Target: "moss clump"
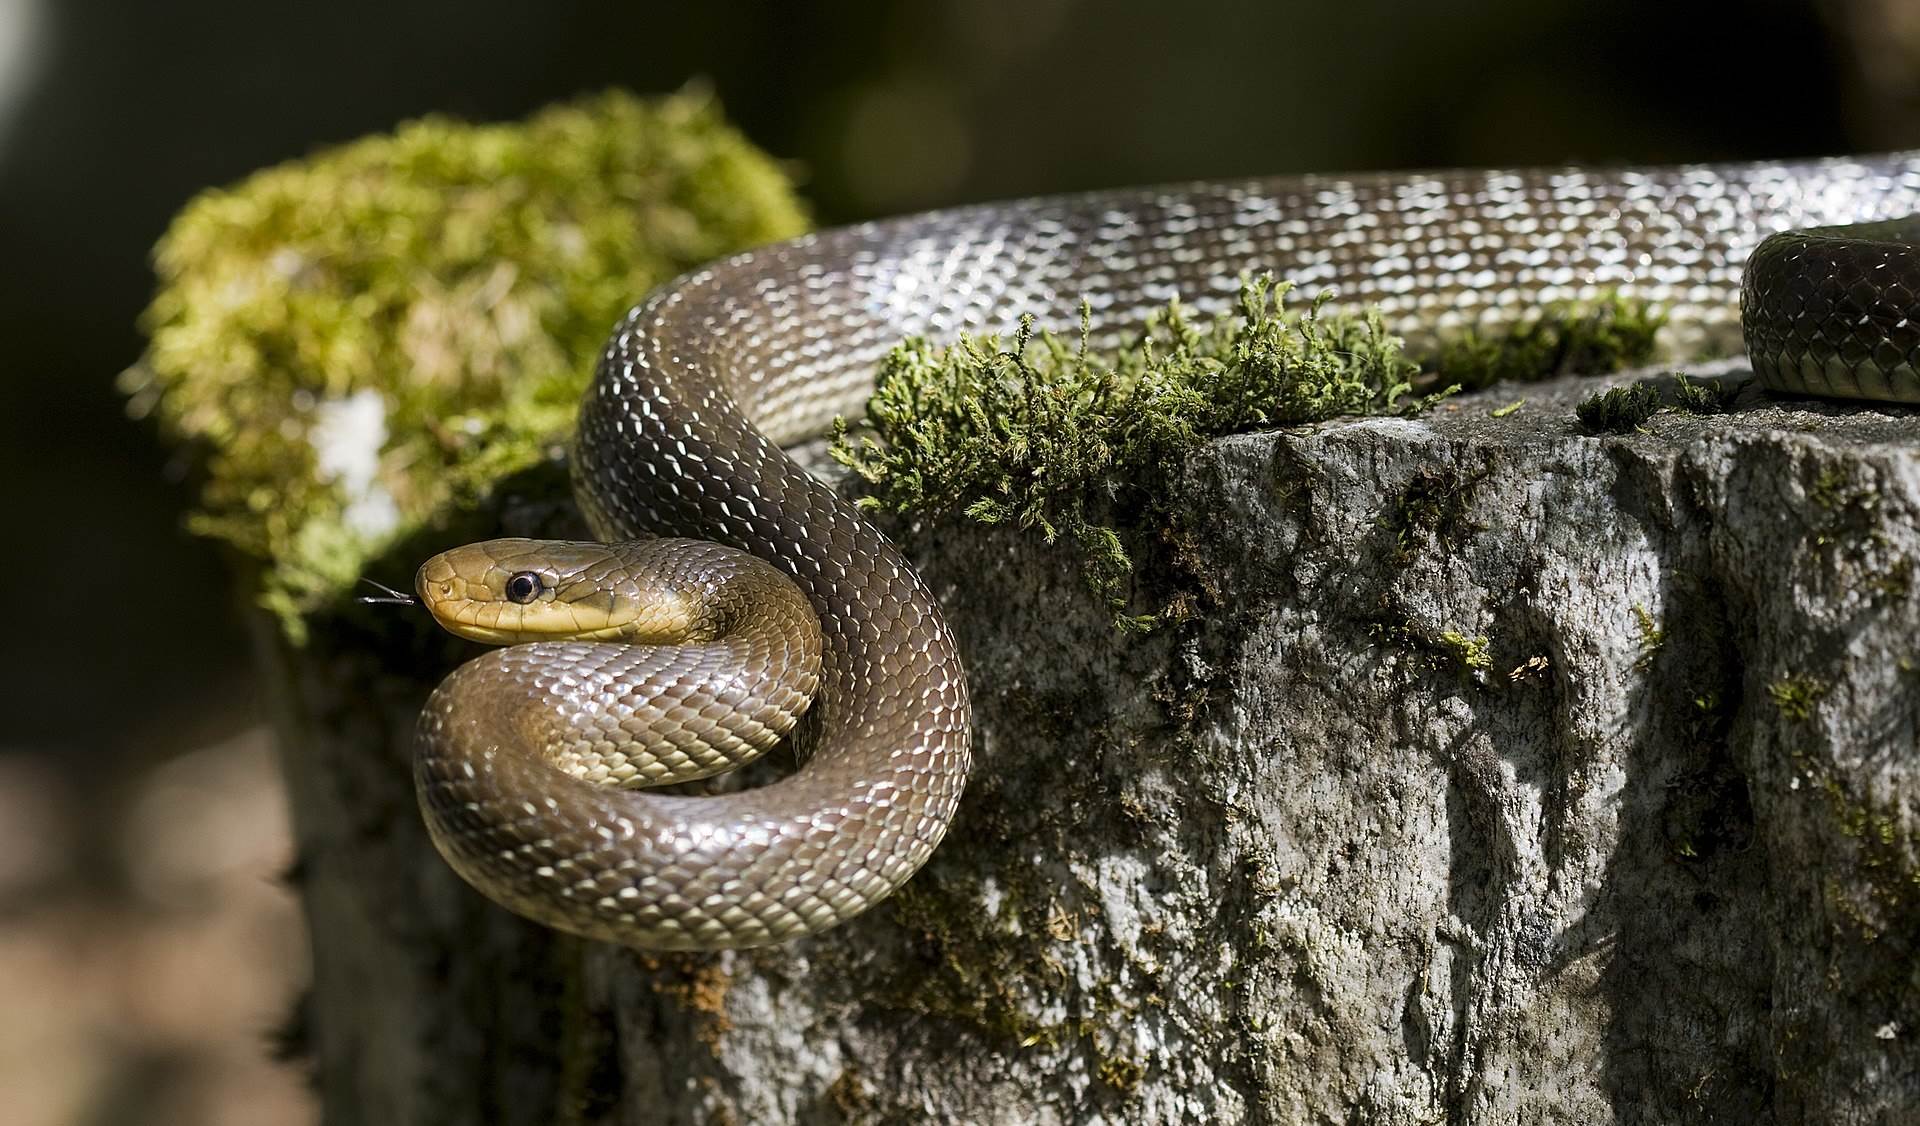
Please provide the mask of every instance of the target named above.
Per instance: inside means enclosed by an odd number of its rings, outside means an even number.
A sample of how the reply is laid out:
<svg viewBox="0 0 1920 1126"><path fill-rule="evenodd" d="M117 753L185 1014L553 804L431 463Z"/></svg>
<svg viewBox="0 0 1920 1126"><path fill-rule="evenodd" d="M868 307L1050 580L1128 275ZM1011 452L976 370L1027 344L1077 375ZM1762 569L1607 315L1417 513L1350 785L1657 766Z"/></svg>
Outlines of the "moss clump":
<svg viewBox="0 0 1920 1126"><path fill-rule="evenodd" d="M1470 672L1481 674L1492 667L1489 638L1483 636L1469 636L1454 630L1447 630L1440 637L1440 643L1459 665Z"/></svg>
<svg viewBox="0 0 1920 1126"><path fill-rule="evenodd" d="M1841 511L1854 506L1871 507L1876 497L1869 491L1853 486L1846 470L1837 465L1828 465L1820 468L1808 490L1809 499L1818 507L1829 512Z"/></svg>
<svg viewBox="0 0 1920 1126"><path fill-rule="evenodd" d="M1145 1074L1144 1068L1138 1063L1125 1057L1106 1057L1101 1060L1097 1069L1098 1077L1110 1086L1121 1092L1130 1094L1137 1089Z"/></svg>
<svg viewBox="0 0 1920 1126"><path fill-rule="evenodd" d="M1647 363L1655 356L1658 332L1668 317L1647 301L1611 294L1594 301L1554 303L1544 307L1539 313L1502 330L1487 332L1473 330L1443 344L1427 366L1447 379L1473 391L1501 381L1536 381L1572 373L1601 374Z"/></svg>
<svg viewBox="0 0 1920 1126"><path fill-rule="evenodd" d="M521 124L472 125L435 117L257 174L233 188L206 192L183 209L155 251L159 290L143 321L151 347L123 382L137 413L155 415L168 435L186 444L205 474L193 529L224 540L263 564L262 598L299 637L301 616L351 585L365 559L439 512L538 459L569 430L585 380L609 326L645 291L703 260L800 231L806 218L780 168L726 124L713 101L695 93L648 101L612 92L545 110Z"/></svg>
<svg viewBox="0 0 1920 1126"><path fill-rule="evenodd" d="M1729 409L1741 385L1717 380L1697 382L1680 373L1675 373L1669 392L1665 394L1654 384L1644 382L1616 388L1589 397L1575 408L1576 419L1588 433L1629 433L1638 429L1661 410L1670 409L1697 415L1722 414Z"/></svg>
<svg viewBox="0 0 1920 1126"><path fill-rule="evenodd" d="M1649 611L1643 605L1635 604L1632 608L1638 639L1639 654L1634 663L1635 669L1644 670L1650 667L1665 641L1664 630Z"/></svg>
<svg viewBox="0 0 1920 1126"><path fill-rule="evenodd" d="M1724 414L1729 410L1742 385L1738 382L1719 380L1694 381L1682 373L1676 373L1673 391L1673 404L1675 408L1686 413L1701 415Z"/></svg>
<svg viewBox="0 0 1920 1126"><path fill-rule="evenodd" d="M1804 722L1811 719L1818 701L1825 696L1830 687L1825 681L1810 677L1790 676L1776 681L1768 686L1769 695L1783 719L1793 722Z"/></svg>
<svg viewBox="0 0 1920 1126"><path fill-rule="evenodd" d="M1357 315L1324 313L1325 294L1300 312L1286 307L1290 286L1267 276L1244 281L1236 312L1199 325L1176 302L1152 317L1135 343L1108 358L1089 350L1085 311L1078 345L1033 332L1030 316L1012 341L970 336L943 350L921 339L906 341L884 360L866 417L871 430L855 439L842 419L836 426L832 455L868 483L867 508L925 515L961 513L984 524L1037 528L1049 542L1063 538L1077 548L1087 583L1123 624L1145 628L1154 618L1127 616L1124 583L1134 566L1116 527L1099 513L1141 511L1187 453L1209 438L1250 429L1308 423L1342 415L1420 412L1451 392L1410 396L1415 366L1373 309Z"/></svg>
<svg viewBox="0 0 1920 1126"><path fill-rule="evenodd" d="M1581 426L1589 433L1608 433L1625 434L1637 430L1662 408L1659 392L1648 384L1636 383L1623 387L1617 387L1590 397L1575 407L1575 415Z"/></svg>

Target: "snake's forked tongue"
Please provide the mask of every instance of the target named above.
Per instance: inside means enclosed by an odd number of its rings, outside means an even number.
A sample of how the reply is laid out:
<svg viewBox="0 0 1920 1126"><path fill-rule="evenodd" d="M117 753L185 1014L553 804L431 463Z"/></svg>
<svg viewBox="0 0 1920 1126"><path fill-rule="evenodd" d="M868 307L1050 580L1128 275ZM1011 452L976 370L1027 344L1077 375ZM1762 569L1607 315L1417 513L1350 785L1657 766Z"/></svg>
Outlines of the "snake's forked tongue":
<svg viewBox="0 0 1920 1126"><path fill-rule="evenodd" d="M418 604L418 599L413 595L401 592L364 576L362 582L380 592L378 595L361 595L355 600L363 604L385 604L413 606Z"/></svg>

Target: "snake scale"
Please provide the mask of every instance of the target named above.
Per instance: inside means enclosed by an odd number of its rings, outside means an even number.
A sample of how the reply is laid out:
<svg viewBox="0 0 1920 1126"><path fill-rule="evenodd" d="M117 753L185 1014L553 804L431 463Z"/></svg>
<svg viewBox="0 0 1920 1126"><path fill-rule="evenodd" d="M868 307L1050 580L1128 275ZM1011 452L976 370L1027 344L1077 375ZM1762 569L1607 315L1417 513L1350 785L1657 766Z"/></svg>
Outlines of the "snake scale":
<svg viewBox="0 0 1920 1126"><path fill-rule="evenodd" d="M415 774L431 837L456 870L499 903L552 927L637 947L698 949L769 944L832 927L888 895L921 867L950 824L970 767L969 693L959 654L928 586L851 504L798 467L780 448L861 410L878 359L902 337L1004 330L1019 311L1092 309L1096 334L1111 339L1175 296L1203 309L1223 307L1245 271L1272 270L1310 291L1333 287L1344 303L1378 303L1394 328L1413 336L1510 320L1542 303L1619 292L1659 304L1675 329L1730 341L1746 305L1746 342L1762 382L1776 390L1920 402L1920 262L1909 244L1920 203L1920 154L1805 162L1610 170L1467 171L1279 178L1034 199L948 210L819 233L712 264L657 290L615 327L581 411L573 459L578 496L604 546L499 540L450 551L422 567L416 589L444 626L487 641L525 641L464 664L433 694L422 715ZM694 797L635 787L709 774L787 742L805 763L762 788Z"/></svg>

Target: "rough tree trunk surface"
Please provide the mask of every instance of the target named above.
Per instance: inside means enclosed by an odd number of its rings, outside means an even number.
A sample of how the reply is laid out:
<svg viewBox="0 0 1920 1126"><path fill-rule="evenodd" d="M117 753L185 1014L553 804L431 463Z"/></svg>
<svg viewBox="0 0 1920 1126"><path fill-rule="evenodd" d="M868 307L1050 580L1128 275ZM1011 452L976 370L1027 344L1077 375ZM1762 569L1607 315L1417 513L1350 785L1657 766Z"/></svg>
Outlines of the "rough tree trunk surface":
<svg viewBox="0 0 1920 1126"><path fill-rule="evenodd" d="M552 936L482 902L439 863L415 814L406 752L414 708L459 651L391 618L357 610L318 626L309 650L282 650L288 747L317 959L311 1038L333 1123L1242 1122L1295 1124L1908 1123L1920 1105L1920 756L1920 607L1911 588L1920 542L1920 439L1909 411L1770 400L1751 388L1725 416L1662 415L1627 438L1581 435L1569 407L1600 384L1571 380L1525 388L1526 406L1495 418L1512 389L1467 397L1421 420L1360 420L1218 440L1193 459L1173 508L1191 515L1168 533L1137 594L1144 608L1185 599L1194 620L1141 638L1115 632L1060 554L1026 537L943 524L907 537L962 641L975 692L979 762L957 825L930 865L890 902L840 930L786 947L708 956L648 956ZM512 531L551 528L550 508L507 500ZM396 578L436 543L395 554Z"/></svg>

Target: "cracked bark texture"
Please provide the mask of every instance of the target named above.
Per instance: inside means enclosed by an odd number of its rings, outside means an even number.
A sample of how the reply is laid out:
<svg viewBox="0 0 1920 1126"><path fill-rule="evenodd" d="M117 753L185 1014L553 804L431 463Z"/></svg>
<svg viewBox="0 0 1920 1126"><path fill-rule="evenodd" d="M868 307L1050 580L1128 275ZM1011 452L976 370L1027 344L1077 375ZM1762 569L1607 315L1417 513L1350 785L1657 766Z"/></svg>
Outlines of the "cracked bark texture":
<svg viewBox="0 0 1920 1126"><path fill-rule="evenodd" d="M1355 420L1216 441L1193 458L1140 581L1141 605L1189 604L1193 620L1142 638L1114 632L1061 553L1018 535L944 523L902 532L963 642L975 693L979 761L956 827L927 868L893 899L847 927L787 947L705 956L651 956L551 937L480 902L437 863L412 811L401 727L308 737L293 771L318 963L313 1039L333 1122L826 1122L1663 1123L1910 1123L1920 1102L1920 751L1920 610L1910 584L1920 545L1920 443L1910 411L1770 399L1750 387L1725 416L1661 415L1629 437L1582 435L1570 407L1605 383L1566 380L1461 398L1421 420ZM310 669L288 679L287 714L334 724L313 701L355 697ZM422 643L421 697L452 657ZM380 697L381 714L404 716L412 685ZM352 614L333 645L367 643Z"/></svg>

